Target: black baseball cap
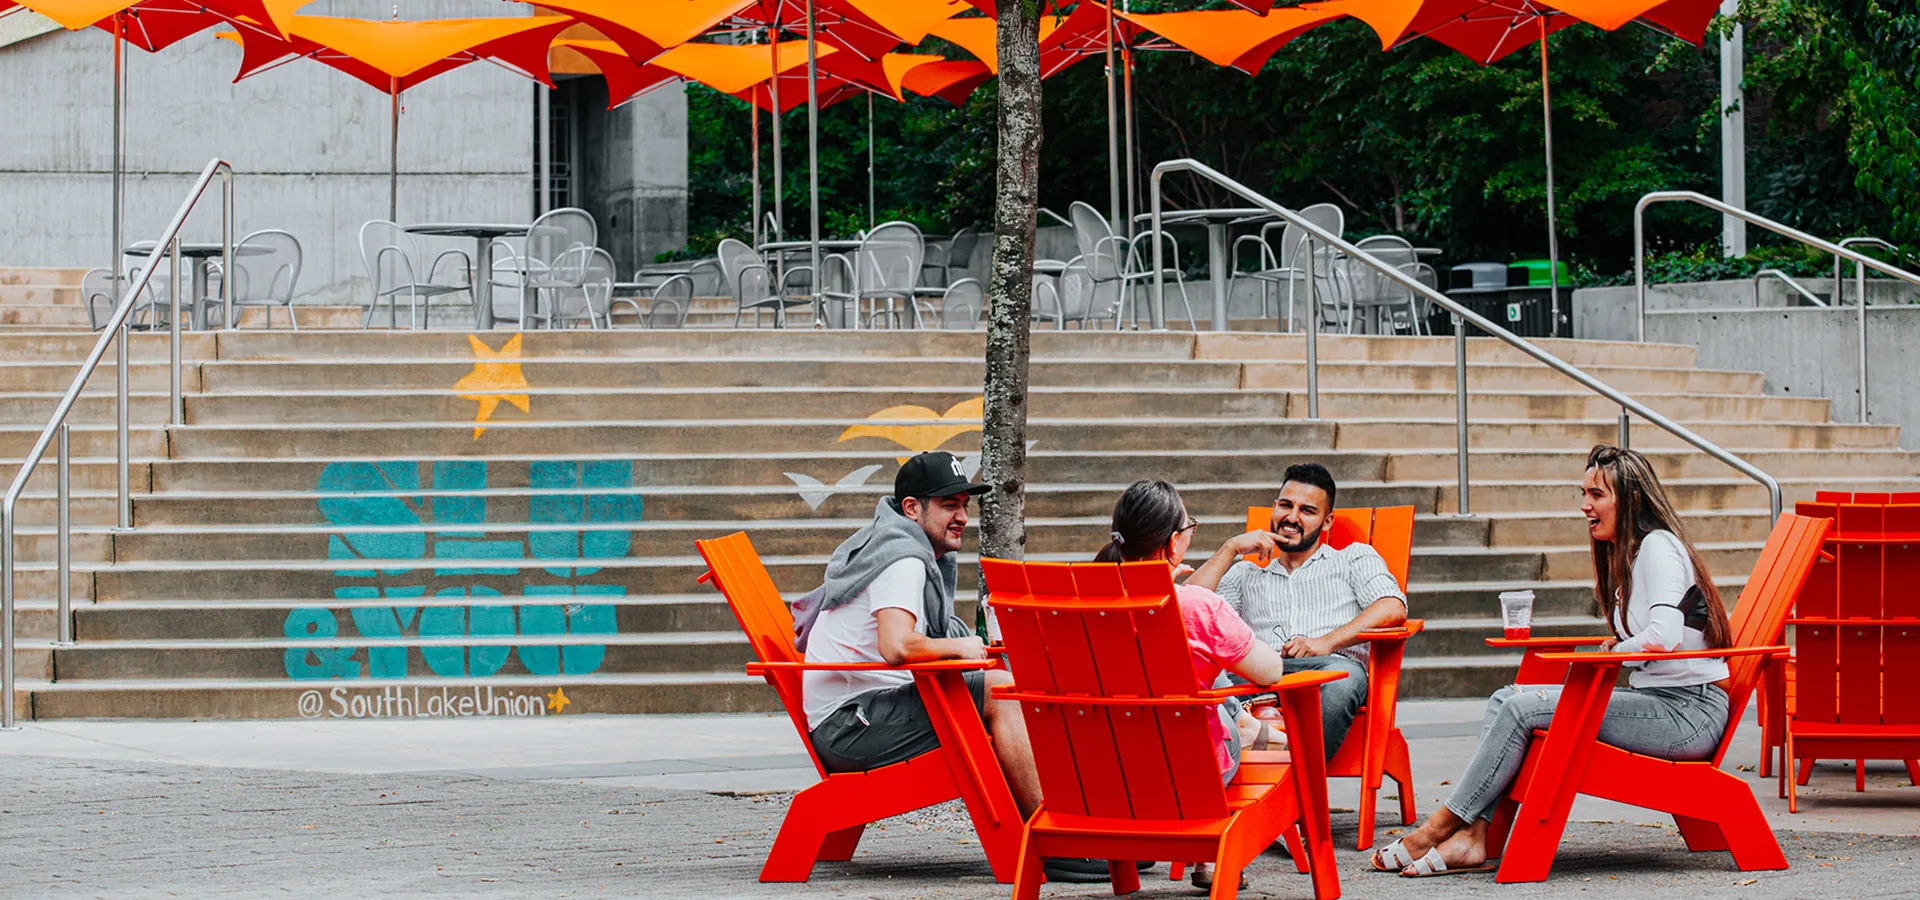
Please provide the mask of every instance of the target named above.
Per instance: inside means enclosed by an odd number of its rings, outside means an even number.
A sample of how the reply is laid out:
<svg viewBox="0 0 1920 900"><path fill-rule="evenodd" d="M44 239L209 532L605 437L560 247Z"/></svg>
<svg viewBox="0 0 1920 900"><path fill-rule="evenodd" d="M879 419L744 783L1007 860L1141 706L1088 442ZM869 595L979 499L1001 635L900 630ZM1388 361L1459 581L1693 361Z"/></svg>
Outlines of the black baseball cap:
<svg viewBox="0 0 1920 900"><path fill-rule="evenodd" d="M943 451L928 451L910 458L901 465L895 480L895 499L903 499L909 497L946 497L964 494L982 494L990 491L992 486L969 481L962 462L951 454Z"/></svg>

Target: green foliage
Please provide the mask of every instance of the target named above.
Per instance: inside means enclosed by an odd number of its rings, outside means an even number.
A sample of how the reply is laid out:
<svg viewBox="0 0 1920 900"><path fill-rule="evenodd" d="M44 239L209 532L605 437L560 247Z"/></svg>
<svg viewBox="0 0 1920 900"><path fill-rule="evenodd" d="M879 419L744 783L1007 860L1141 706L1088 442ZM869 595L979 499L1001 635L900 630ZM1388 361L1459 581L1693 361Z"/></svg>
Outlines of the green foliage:
<svg viewBox="0 0 1920 900"><path fill-rule="evenodd" d="M1417 40L1385 53L1364 23L1344 19L1311 31L1283 47L1256 76L1219 68L1186 53L1141 53L1135 69L1138 211L1147 209L1146 174L1158 160L1192 156L1291 206L1333 201L1345 209L1349 234L1395 233L1445 251L1444 261L1505 261L1546 256L1540 56L1532 47L1484 67L1431 40ZM1745 0L1748 48L1749 204L1755 211L1826 237L1871 233L1920 247L1920 143L1914 110L1920 109L1920 16L1890 13L1897 0ZM1719 195L1718 44L1694 47L1639 26L1612 32L1576 25L1550 38L1555 182L1562 253L1584 284L1631 269L1633 204L1647 191L1684 188ZM901 217L939 233L991 221L997 118L992 81L959 109L931 98L876 102L878 221ZM1101 62L1096 56L1046 81L1040 204L1060 212L1077 199L1108 208L1107 99ZM742 102L694 87L690 92L692 168L691 251L705 250L724 233L746 234L751 205L749 120ZM845 234L867 223L866 102L858 98L821 112L822 230ZM1711 255L1720 217L1701 209L1667 203L1648 212L1650 253L1675 260ZM788 235L806 232L805 111L786 116ZM1204 184L1175 176L1165 183L1169 207L1233 202ZM1135 11L1195 8L1195 0L1134 0Z"/></svg>
<svg viewBox="0 0 1920 900"><path fill-rule="evenodd" d="M1816 158L1859 190L1854 196L1841 198L1853 213L1851 233L1872 233L1908 247L1920 242L1920 130L1920 18L1910 4L1884 0L1745 0L1741 11L1751 38L1778 49L1771 54L1754 54L1749 64L1749 80L1770 86L1785 123L1823 136ZM1837 156L1845 165L1832 164Z"/></svg>
<svg viewBox="0 0 1920 900"><path fill-rule="evenodd" d="M1819 277L1831 275L1832 257L1798 244L1753 247L1742 257L1724 257L1719 242L1698 244L1684 251L1671 251L1650 256L1645 263L1647 281L1651 284L1748 279L1761 269L1777 269L1795 277ZM1633 273L1630 269L1608 278L1593 279L1587 283L1605 285L1629 285L1634 283Z"/></svg>

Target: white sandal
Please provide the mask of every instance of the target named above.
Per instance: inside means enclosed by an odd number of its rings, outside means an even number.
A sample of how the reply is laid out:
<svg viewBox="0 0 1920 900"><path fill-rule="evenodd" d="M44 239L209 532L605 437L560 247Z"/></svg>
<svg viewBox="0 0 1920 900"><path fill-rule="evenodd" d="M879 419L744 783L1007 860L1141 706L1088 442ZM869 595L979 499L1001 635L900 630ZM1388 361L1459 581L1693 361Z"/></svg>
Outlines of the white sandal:
<svg viewBox="0 0 1920 900"><path fill-rule="evenodd" d="M1436 847L1429 850L1423 857L1414 861L1401 872L1401 877L1417 878L1485 872L1492 872L1496 867L1488 863L1473 867L1449 868Z"/></svg>
<svg viewBox="0 0 1920 900"><path fill-rule="evenodd" d="M1375 859L1371 861L1372 866L1376 871L1387 872L1398 872L1414 864L1414 860L1405 848L1403 839L1396 839L1377 854ZM1386 865L1380 865L1383 861Z"/></svg>

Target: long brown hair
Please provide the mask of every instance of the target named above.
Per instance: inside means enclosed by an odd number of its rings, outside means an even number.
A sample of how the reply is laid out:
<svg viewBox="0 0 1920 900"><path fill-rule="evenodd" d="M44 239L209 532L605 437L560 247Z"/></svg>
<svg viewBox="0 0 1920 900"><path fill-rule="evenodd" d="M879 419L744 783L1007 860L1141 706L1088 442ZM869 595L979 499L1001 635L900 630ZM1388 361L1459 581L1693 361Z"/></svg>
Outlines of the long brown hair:
<svg viewBox="0 0 1920 900"><path fill-rule="evenodd" d="M1154 479L1138 481L1128 487L1116 502L1109 534L1110 540L1096 555L1095 562L1137 561L1154 558L1188 522L1186 509L1175 487L1166 481Z"/></svg>
<svg viewBox="0 0 1920 900"><path fill-rule="evenodd" d="M1685 549L1694 570L1696 584L1704 597L1708 620L1703 631L1708 647L1723 648L1731 643L1731 628L1722 597L1713 582L1705 563L1687 535L1672 504L1648 460L1639 452L1607 445L1595 445L1588 455L1586 469L1598 469L1615 497L1615 536L1613 541L1591 540L1596 599L1616 638L1627 638L1614 625L1616 611L1628 607L1632 590L1632 566L1647 535L1658 529L1672 533Z"/></svg>

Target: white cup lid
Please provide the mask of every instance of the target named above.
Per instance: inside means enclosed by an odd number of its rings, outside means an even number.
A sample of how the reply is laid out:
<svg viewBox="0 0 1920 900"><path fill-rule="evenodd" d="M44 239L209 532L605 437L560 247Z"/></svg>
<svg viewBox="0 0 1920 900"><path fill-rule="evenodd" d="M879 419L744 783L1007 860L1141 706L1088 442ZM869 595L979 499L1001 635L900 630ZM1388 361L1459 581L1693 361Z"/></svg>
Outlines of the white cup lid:
<svg viewBox="0 0 1920 900"><path fill-rule="evenodd" d="M1506 601L1511 600L1518 601L1522 600L1530 602L1535 599L1534 591L1530 590L1509 591L1500 593L1498 599L1502 601Z"/></svg>

